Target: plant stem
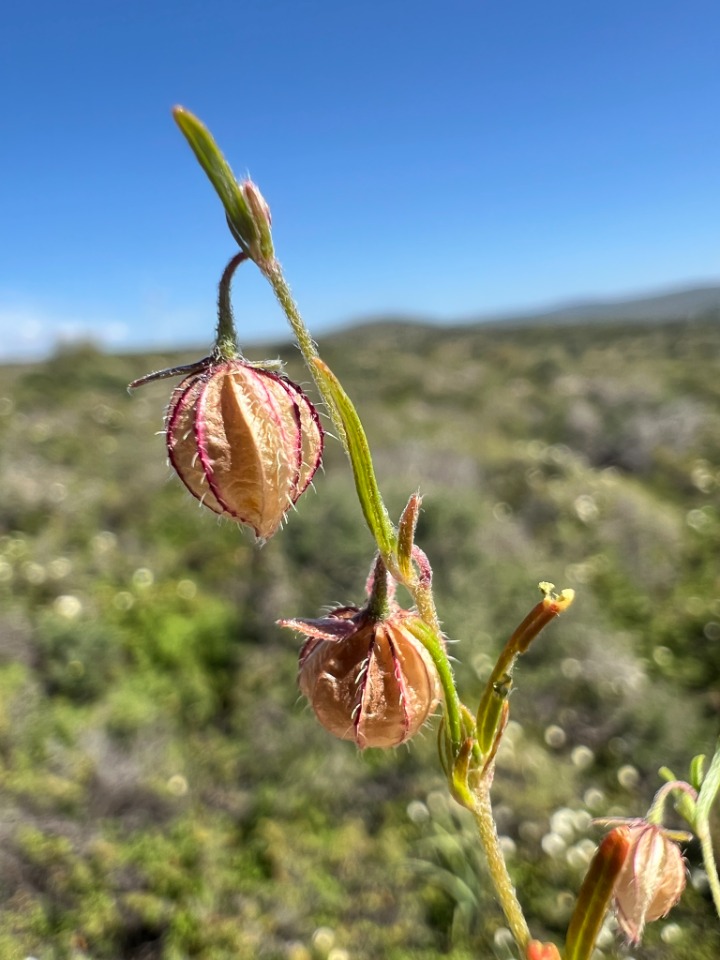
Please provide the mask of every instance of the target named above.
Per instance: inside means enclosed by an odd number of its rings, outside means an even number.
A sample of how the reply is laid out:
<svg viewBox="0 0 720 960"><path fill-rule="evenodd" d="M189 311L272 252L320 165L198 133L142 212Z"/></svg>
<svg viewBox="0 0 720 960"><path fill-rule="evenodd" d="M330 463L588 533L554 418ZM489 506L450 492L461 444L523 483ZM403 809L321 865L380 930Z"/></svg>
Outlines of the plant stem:
<svg viewBox="0 0 720 960"><path fill-rule="evenodd" d="M485 776L474 794L475 801L472 811L486 858L492 881L510 930L523 955L530 940L530 932L502 853L491 806L489 779Z"/></svg>
<svg viewBox="0 0 720 960"><path fill-rule="evenodd" d="M237 358L240 352L238 347L236 330L230 294L233 275L239 264L249 258L243 250L234 255L227 265L220 280L218 292L218 318L214 351L217 356L224 360L229 360Z"/></svg>
<svg viewBox="0 0 720 960"><path fill-rule="evenodd" d="M700 842L702 851L704 864L716 912L720 915L720 884L714 854L710 832L706 824L702 824L702 829L698 829L697 835Z"/></svg>
<svg viewBox="0 0 720 960"><path fill-rule="evenodd" d="M257 264L271 285L276 297L286 316L295 336L299 348L321 395L326 404L339 439L347 452L347 439L345 429L333 399L328 393L317 373L313 360L319 358L318 350L301 316L278 261L274 260L267 264Z"/></svg>
<svg viewBox="0 0 720 960"><path fill-rule="evenodd" d="M712 843L710 828L710 814L720 792L720 739L709 768L702 783L696 806L696 821L694 825L695 831L701 844L702 853L714 904L717 912L720 917L720 883Z"/></svg>

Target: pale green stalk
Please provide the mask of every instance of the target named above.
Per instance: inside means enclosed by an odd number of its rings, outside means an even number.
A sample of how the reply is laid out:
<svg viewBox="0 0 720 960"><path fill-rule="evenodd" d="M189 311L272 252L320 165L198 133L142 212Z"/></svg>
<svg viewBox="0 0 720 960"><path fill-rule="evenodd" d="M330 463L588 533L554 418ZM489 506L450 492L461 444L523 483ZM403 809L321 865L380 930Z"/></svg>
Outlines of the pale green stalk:
<svg viewBox="0 0 720 960"><path fill-rule="evenodd" d="M702 828L698 827L697 834L700 843L709 886L716 911L720 917L720 883L712 844L712 840L708 825L704 824Z"/></svg>
<svg viewBox="0 0 720 960"><path fill-rule="evenodd" d="M480 839L486 858L491 878L510 930L516 942L523 952L531 938L529 929L513 883L509 875L500 845L491 805L489 783L485 777L474 793L474 804L471 811L474 817Z"/></svg>
<svg viewBox="0 0 720 960"><path fill-rule="evenodd" d="M277 299L294 333L298 346L320 392L326 404L339 439L347 451L347 438L344 425L334 401L318 375L314 362L319 356L317 348L301 316L278 261L274 260L268 264L258 264L259 268L271 285Z"/></svg>
<svg viewBox="0 0 720 960"><path fill-rule="evenodd" d="M241 263L248 258L244 251L240 251L232 257L224 271L219 285L218 296L218 318L214 351L221 359L228 360L237 358L239 354L234 316L231 300L231 285L234 272Z"/></svg>
<svg viewBox="0 0 720 960"><path fill-rule="evenodd" d="M709 885L716 911L720 917L720 883L712 843L709 818L712 807L715 802L720 791L720 741L719 741L708 771L703 780L696 806L696 814L694 828L700 842Z"/></svg>

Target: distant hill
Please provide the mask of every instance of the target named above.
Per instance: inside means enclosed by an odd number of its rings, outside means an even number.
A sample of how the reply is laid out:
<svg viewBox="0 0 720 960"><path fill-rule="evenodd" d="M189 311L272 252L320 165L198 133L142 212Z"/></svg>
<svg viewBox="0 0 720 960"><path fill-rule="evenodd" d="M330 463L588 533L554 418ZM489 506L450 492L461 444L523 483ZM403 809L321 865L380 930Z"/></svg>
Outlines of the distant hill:
<svg viewBox="0 0 720 960"><path fill-rule="evenodd" d="M597 299L566 304L550 310L535 311L522 317L507 317L512 320L539 320L550 322L603 321L631 320L647 322L660 322L674 320L693 319L708 313L720 310L720 285L703 286L678 289L663 293L652 294L623 299Z"/></svg>
<svg viewBox="0 0 720 960"><path fill-rule="evenodd" d="M691 320L716 314L720 321L720 284L708 284L620 299L614 298L589 299L521 312L509 312L475 315L462 322L462 326L502 324L520 326L541 324L545 325L627 321L643 323L662 323L681 320ZM419 317L406 314L395 314L373 317L358 318L351 326L358 327L374 324L389 324L404 327L410 324L430 328L440 324L431 317Z"/></svg>

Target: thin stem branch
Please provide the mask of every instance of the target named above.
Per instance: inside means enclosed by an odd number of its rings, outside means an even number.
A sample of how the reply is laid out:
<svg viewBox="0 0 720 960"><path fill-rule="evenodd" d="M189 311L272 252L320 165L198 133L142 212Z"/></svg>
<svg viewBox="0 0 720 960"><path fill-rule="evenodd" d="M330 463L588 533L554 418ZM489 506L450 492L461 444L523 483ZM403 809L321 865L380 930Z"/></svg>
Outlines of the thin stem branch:
<svg viewBox="0 0 720 960"><path fill-rule="evenodd" d="M318 375L313 360L319 358L319 354L294 300L289 286L282 272L281 266L276 259L270 263L258 265L272 287L276 297L291 326L301 353L321 395L326 404L339 439L347 452L347 439L345 429L333 399L328 393Z"/></svg>
<svg viewBox="0 0 720 960"><path fill-rule="evenodd" d="M237 358L239 354L236 329L231 301L231 284L236 268L249 257L244 251L240 251L231 258L222 275L218 290L218 317L214 353L225 361Z"/></svg>
<svg viewBox="0 0 720 960"><path fill-rule="evenodd" d="M709 768L702 782L696 806L696 820L694 825L695 831L700 841L703 854L704 863L716 911L720 914L720 884L710 830L710 814L720 792L720 740L719 740Z"/></svg>
<svg viewBox="0 0 720 960"><path fill-rule="evenodd" d="M529 929L513 883L509 875L503 854L501 849L491 806L489 781L486 775L475 793L475 803L472 811L495 889L510 930L523 955L531 938Z"/></svg>
<svg viewBox="0 0 720 960"><path fill-rule="evenodd" d="M712 843L710 831L707 827L707 824L703 824L702 829L697 830L697 835L701 845L702 854L709 885L716 911L720 917L720 884Z"/></svg>

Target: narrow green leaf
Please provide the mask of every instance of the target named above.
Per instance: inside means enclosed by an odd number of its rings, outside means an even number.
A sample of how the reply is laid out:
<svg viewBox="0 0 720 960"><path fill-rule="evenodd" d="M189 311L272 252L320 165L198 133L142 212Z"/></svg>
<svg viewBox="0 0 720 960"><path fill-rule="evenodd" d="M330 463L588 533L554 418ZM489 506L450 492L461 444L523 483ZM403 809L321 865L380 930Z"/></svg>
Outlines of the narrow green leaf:
<svg viewBox="0 0 720 960"><path fill-rule="evenodd" d="M231 169L210 133L197 117L183 107L177 106L173 111L174 118L222 202L233 235L241 247L245 250L257 239L257 231L239 185Z"/></svg>
<svg viewBox="0 0 720 960"><path fill-rule="evenodd" d="M327 393L343 425L346 436L346 450L350 459L354 477L356 489L364 517L381 553L385 558L394 557L396 548L396 536L380 493L375 476L368 442L359 417L350 399L333 373L321 359L315 357L312 362L316 375L322 387L323 394Z"/></svg>

